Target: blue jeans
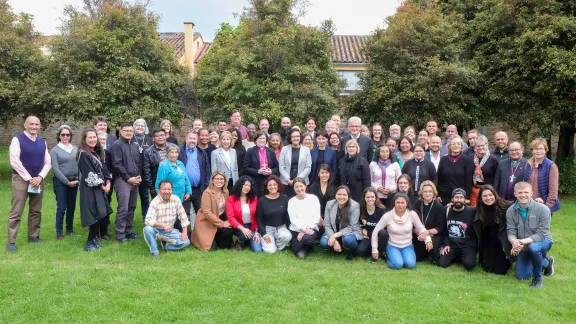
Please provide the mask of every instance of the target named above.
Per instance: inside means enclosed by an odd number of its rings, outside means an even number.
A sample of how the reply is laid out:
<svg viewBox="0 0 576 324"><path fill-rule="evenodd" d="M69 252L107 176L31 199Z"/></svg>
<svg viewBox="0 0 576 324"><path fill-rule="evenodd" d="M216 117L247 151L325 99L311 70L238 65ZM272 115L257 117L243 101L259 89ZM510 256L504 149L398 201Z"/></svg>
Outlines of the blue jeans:
<svg viewBox="0 0 576 324"><path fill-rule="evenodd" d="M545 240L543 241L530 243L528 246L528 251L520 252L516 259L516 269L515 273L517 278L520 280L526 280L532 277L537 280L541 280L543 268L548 267L548 261L546 257L547 252L551 249L553 242L549 240Z"/></svg>
<svg viewBox="0 0 576 324"><path fill-rule="evenodd" d="M414 268L416 264L416 255L412 244L404 248L399 248L388 244L386 248L387 258L387 263L389 268L397 270L401 269L403 267L410 269Z"/></svg>
<svg viewBox="0 0 576 324"><path fill-rule="evenodd" d="M66 215L66 232L73 232L73 222L75 210L77 195L78 187L69 187L63 183L55 177L53 179L53 188L56 198L57 209L56 212L56 236L63 236L63 225L64 215Z"/></svg>
<svg viewBox="0 0 576 324"><path fill-rule="evenodd" d="M251 251L256 252L262 252L262 245L261 243L257 243L254 239L257 232L255 231L252 232L252 238L250 239L246 237L242 231L238 230L236 230L236 234L237 238L238 241L244 243L248 241L250 242L250 247ZM251 228L251 223L246 223L243 227L247 228Z"/></svg>
<svg viewBox="0 0 576 324"><path fill-rule="evenodd" d="M355 252L358 245L359 244L357 239L356 238L355 234L347 234L340 238L343 247L353 252ZM328 235L324 234L321 238L319 243L321 247L322 248L327 251L332 251L334 247L330 247L328 244L329 239Z"/></svg>
<svg viewBox="0 0 576 324"><path fill-rule="evenodd" d="M157 246L156 236L158 234L175 240L175 244L167 243L164 245L164 249L167 251L173 250L171 251L179 250L186 247L190 245L190 240L182 241L180 236L181 232L173 227L172 232L168 233L162 229L159 229L148 225L145 226L143 231L145 240L148 245L150 249L150 254L158 254L159 252Z"/></svg>

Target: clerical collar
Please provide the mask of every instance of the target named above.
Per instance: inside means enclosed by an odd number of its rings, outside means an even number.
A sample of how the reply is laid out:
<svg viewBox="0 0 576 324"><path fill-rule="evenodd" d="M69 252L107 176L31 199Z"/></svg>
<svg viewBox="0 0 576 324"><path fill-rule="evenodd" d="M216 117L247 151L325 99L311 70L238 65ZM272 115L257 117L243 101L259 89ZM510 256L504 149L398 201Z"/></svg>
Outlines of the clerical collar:
<svg viewBox="0 0 576 324"><path fill-rule="evenodd" d="M511 160L511 167L514 168L518 167L520 163L520 159L518 160Z"/></svg>
<svg viewBox="0 0 576 324"><path fill-rule="evenodd" d="M423 158L419 160L419 159L415 158L413 159L417 162L423 162L425 160L424 156Z"/></svg>

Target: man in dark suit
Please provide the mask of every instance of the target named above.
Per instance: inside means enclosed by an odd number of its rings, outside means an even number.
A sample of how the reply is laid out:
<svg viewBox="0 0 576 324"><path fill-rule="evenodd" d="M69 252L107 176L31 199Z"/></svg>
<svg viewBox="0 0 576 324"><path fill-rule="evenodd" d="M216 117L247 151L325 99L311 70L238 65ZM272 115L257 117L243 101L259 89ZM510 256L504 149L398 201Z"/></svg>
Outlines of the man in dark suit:
<svg viewBox="0 0 576 324"><path fill-rule="evenodd" d="M371 139L365 135L361 134L361 118L354 116L348 120L348 128L350 135L341 138L341 149L345 151L345 146L347 141L352 139L357 141L360 147L360 155L366 159L369 164L372 160L373 150L373 145Z"/></svg>
<svg viewBox="0 0 576 324"><path fill-rule="evenodd" d="M100 131L105 132L107 135L106 145L105 150L110 151L110 148L112 145L117 139L117 137L111 134L108 134L108 127L107 118L104 116L97 116L95 119L94 123L94 127L97 132Z"/></svg>
<svg viewBox="0 0 576 324"><path fill-rule="evenodd" d="M510 155L510 158L500 161L495 175L493 188L494 187L500 197L510 201L515 201L516 199L514 195L514 185L518 182L523 181L525 169L527 161L523 156L523 147L518 141L513 141L509 146L508 150Z"/></svg>

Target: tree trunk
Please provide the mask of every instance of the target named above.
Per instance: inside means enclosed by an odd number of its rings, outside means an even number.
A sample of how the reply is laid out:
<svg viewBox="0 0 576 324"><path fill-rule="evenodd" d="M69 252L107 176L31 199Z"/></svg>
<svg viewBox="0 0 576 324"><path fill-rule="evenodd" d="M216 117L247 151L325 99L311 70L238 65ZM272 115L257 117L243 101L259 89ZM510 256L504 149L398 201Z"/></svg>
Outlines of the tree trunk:
<svg viewBox="0 0 576 324"><path fill-rule="evenodd" d="M559 137L557 153L555 161L559 162L562 161L568 157L574 157L574 136L576 132L575 122L573 118L565 125L560 127L559 133Z"/></svg>

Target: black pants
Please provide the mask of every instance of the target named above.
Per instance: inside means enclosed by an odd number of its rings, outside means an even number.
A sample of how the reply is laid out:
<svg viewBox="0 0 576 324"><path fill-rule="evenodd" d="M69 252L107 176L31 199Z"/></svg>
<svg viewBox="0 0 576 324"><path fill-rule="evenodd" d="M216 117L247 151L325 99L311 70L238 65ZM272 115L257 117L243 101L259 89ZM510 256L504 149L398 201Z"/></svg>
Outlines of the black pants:
<svg viewBox="0 0 576 324"><path fill-rule="evenodd" d="M477 248L473 246L465 246L460 248L454 247L451 243L450 247L450 251L444 255L440 255L438 262L438 265L444 268L448 267L457 261L460 260L465 268L468 270L472 270L476 265L476 260Z"/></svg>
<svg viewBox="0 0 576 324"><path fill-rule="evenodd" d="M98 237L99 234L103 233L107 233L107 228L109 220L109 216L108 216L98 220L98 221L89 227L88 241L94 240L94 239Z"/></svg>
<svg viewBox="0 0 576 324"><path fill-rule="evenodd" d="M307 251L308 253L308 248L313 246L317 241L319 236L318 235L318 231L314 231L314 234L311 235L305 234L299 242L297 238L299 234L299 232L291 231L292 235L291 246L292 250L295 255L299 252L303 250Z"/></svg>
<svg viewBox="0 0 576 324"><path fill-rule="evenodd" d="M196 187L193 187L192 190L191 200L192 206L193 206L196 213L198 212L201 206L201 200L203 192L202 191L200 186Z"/></svg>
<svg viewBox="0 0 576 324"><path fill-rule="evenodd" d="M370 257L372 253L371 238L364 238L359 244L356 250L356 255L364 257ZM378 245L378 250L380 255L385 252L388 241L388 232L384 229L378 233L386 232L379 236Z"/></svg>
<svg viewBox="0 0 576 324"><path fill-rule="evenodd" d="M436 265L440 256L440 251L442 247L444 240L444 236L432 236L433 251L428 252L426 249L426 245L424 241L419 241L416 235L413 235L413 245L416 256L416 261L420 262L425 260L431 257L431 261Z"/></svg>
<svg viewBox="0 0 576 324"><path fill-rule="evenodd" d="M233 237L235 233L235 229L231 228L219 228L216 233L215 238L212 244L212 246L210 250L225 249L231 249L233 245Z"/></svg>
<svg viewBox="0 0 576 324"><path fill-rule="evenodd" d="M110 223L110 217L109 215L105 217L102 219L97 223L101 225L98 226L99 234L101 238L106 235L108 235L108 227ZM101 222L104 224L101 224L99 223Z"/></svg>

